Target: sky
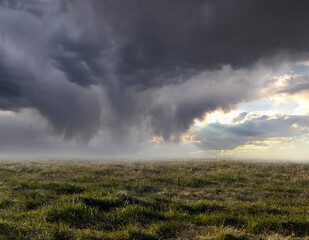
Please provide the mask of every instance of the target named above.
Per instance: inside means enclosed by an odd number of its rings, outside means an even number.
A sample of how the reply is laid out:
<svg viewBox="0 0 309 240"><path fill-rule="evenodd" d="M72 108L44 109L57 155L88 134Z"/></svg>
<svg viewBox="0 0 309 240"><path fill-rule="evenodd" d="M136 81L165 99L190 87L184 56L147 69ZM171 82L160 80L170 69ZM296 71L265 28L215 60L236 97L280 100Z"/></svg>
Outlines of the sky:
<svg viewBox="0 0 309 240"><path fill-rule="evenodd" d="M286 160L308 161L309 149L309 2L305 0L216 0L104 0L0 0L0 158L139 158L204 158Z"/></svg>

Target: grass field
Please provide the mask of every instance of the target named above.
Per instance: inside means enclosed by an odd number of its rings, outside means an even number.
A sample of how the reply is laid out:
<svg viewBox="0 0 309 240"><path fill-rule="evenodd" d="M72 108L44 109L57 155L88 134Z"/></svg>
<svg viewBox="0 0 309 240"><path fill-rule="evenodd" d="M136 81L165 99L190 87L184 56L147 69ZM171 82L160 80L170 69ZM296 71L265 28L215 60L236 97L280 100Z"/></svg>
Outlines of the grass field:
<svg viewBox="0 0 309 240"><path fill-rule="evenodd" d="M224 240L243 239L309 239L309 187L309 165L288 163L284 164L235 162L227 161L188 161L117 163L42 161L38 162L17 162L1 161L0 166L0 239L219 239Z"/></svg>

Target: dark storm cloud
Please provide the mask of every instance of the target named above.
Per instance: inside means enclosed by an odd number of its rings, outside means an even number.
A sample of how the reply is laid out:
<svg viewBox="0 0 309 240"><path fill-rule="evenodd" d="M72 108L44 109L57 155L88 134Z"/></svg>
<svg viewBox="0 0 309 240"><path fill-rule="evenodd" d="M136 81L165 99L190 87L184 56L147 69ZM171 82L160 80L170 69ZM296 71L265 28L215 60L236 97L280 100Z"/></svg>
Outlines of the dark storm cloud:
<svg viewBox="0 0 309 240"><path fill-rule="evenodd" d="M305 23L309 21L307 11L309 4L304 1L248 1L206 1L141 1L125 2L116 0L104 2L95 1L94 13L111 28L110 34L118 48L116 52L118 60L116 71L126 84L141 85L145 87L165 85L169 82L167 79L174 81L173 76L179 77L183 74L213 68L218 68L228 63L234 67L245 67L255 62L259 59L269 57L275 54L294 54L308 51L309 32ZM101 31L100 24L96 30Z"/></svg>
<svg viewBox="0 0 309 240"><path fill-rule="evenodd" d="M25 72L21 71L19 68L15 69L15 67L5 59L5 55L1 53L0 49L0 109L8 110L10 109L12 110L28 106L28 101L23 95L24 92L28 91L31 84L25 75Z"/></svg>
<svg viewBox="0 0 309 240"><path fill-rule="evenodd" d="M8 100L13 99L19 99L21 95L21 90L18 84L11 80L13 77L7 70L4 65L0 65L0 95L3 99L5 101L8 97ZM10 79L10 81L8 80L6 79Z"/></svg>
<svg viewBox="0 0 309 240"><path fill-rule="evenodd" d="M17 110L26 107L34 108L53 125L56 131L66 138L73 138L77 137L89 139L100 129L109 137L123 138L138 126L147 126L145 133L163 136L167 140L173 137L177 138L190 127L195 118L201 118L205 113L219 109L229 109L243 101L253 99L256 94L256 83L263 76L262 65L266 65L269 69L285 61L300 60L306 59L309 48L308 10L309 6L308 1L277 0L273 1L260 0L252 1L188 1L176 0L122 1L117 0L103 1L51 1L39 0L25 1L17 0L11 1L1 0L0 8L0 108Z"/></svg>
<svg viewBox="0 0 309 240"><path fill-rule="evenodd" d="M89 43L75 42L66 40L59 42L56 46L57 48L53 49L53 59L56 61L55 66L64 73L65 73L67 80L78 84L85 87L91 84L97 84L101 81L104 74L101 70L100 61L100 53L97 45Z"/></svg>
<svg viewBox="0 0 309 240"><path fill-rule="evenodd" d="M188 129L192 123L193 118L202 118L205 112L211 112L219 108L227 110L232 108L238 103L244 99L249 99L255 96L255 81L259 79L263 73L263 69L257 69L251 72L249 71L236 70L226 67L219 71L207 72L197 75L192 79L184 83L177 86L166 86L165 88L154 91L154 100L150 106L150 114L152 117L152 126L156 135L163 136L165 140L172 136L177 137Z"/></svg>
<svg viewBox="0 0 309 240"><path fill-rule="evenodd" d="M256 141L265 141L272 138L276 138L279 139L299 137L309 133L309 116L300 116L278 115L274 117L270 117L265 115L263 116L245 119L246 114L240 114L237 118L238 122L234 124L228 124L214 123L210 124L196 134L195 140L201 141L197 146L210 150L229 150L245 144L255 144Z"/></svg>
<svg viewBox="0 0 309 240"><path fill-rule="evenodd" d="M100 42L105 43L109 41L110 45L97 43L96 49L107 54L113 54L112 61L114 61L113 72L124 85L131 85L145 88L165 85L169 83L177 83L181 77L185 79L199 71L207 69L219 68L226 64L237 68L249 66L261 58L268 58L275 54L292 55L302 54L308 51L309 32L305 23L309 21L307 11L309 4L305 1L254 1L193 1L127 1L92 1L87 4L90 11L83 11L86 4L71 1L77 18L92 19L93 25L87 29L87 33ZM90 50L78 59L92 65L90 61L92 51ZM107 80L101 78L102 83ZM102 58L111 57L106 55Z"/></svg>
<svg viewBox="0 0 309 240"><path fill-rule="evenodd" d="M49 55L49 51L55 49L58 45L58 39L62 37L64 31L61 25L62 21L66 21L60 13L58 20L54 15L50 20L47 16L43 20L25 10L4 8L0 8L0 32L1 36L0 55L0 82L1 88L0 103L1 109L20 110L25 107L35 108L53 125L56 132L60 135L67 139L75 137L81 139L89 139L98 129L100 125L100 109L96 92L78 86L67 80L70 73L63 72L54 67L56 63ZM51 12L45 15L52 15L56 12L51 9ZM82 55L83 49L81 48L78 53ZM52 52L57 55L57 50ZM63 51L64 57L67 52ZM72 63L74 69L74 60Z"/></svg>

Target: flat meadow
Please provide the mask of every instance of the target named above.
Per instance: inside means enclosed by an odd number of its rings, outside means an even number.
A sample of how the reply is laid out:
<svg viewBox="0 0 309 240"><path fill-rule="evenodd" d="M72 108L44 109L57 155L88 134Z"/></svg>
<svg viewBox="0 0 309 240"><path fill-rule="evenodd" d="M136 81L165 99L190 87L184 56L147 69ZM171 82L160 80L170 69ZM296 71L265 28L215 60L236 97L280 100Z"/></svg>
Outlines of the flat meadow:
<svg viewBox="0 0 309 240"><path fill-rule="evenodd" d="M45 161L0 161L0 239L124 239L217 239L221 240L270 239L309 239L309 164L291 163L273 163L230 161L188 160L133 162L65 161Z"/></svg>

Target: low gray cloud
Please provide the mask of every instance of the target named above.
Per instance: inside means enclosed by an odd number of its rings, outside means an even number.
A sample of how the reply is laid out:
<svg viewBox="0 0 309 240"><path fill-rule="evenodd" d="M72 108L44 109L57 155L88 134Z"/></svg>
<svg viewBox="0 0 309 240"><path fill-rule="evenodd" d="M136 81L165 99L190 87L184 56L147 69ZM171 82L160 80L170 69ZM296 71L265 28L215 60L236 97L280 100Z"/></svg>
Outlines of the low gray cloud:
<svg viewBox="0 0 309 240"><path fill-rule="evenodd" d="M280 115L270 116L265 115L246 119L247 114L241 113L234 124L230 124L212 123L196 133L195 140L199 141L198 146L204 149L211 150L230 150L246 144L255 144L256 141L265 141L274 138L297 138L309 133L309 116Z"/></svg>
<svg viewBox="0 0 309 240"><path fill-rule="evenodd" d="M288 80L286 85L281 88L284 88L280 90L279 93L284 93L293 94L309 91L309 76L291 76Z"/></svg>
<svg viewBox="0 0 309 240"><path fill-rule="evenodd" d="M257 95L258 80L268 72L273 72L281 63L307 59L309 47L309 31L305 23L309 21L307 11L309 1L267 0L245 1L236 0L228 1L175 1L171 0L159 1L121 1L117 0L105 1L92 0L86 1L0 0L0 110L20 111L25 108L33 108L53 126L54 132L65 139L89 141L101 134L112 142L128 144L133 134L142 141L153 135L161 136L166 140L176 139L189 129L195 119L203 117L205 113L220 109L228 110L242 102L254 99ZM304 84L296 86L302 90L308 85Z"/></svg>

